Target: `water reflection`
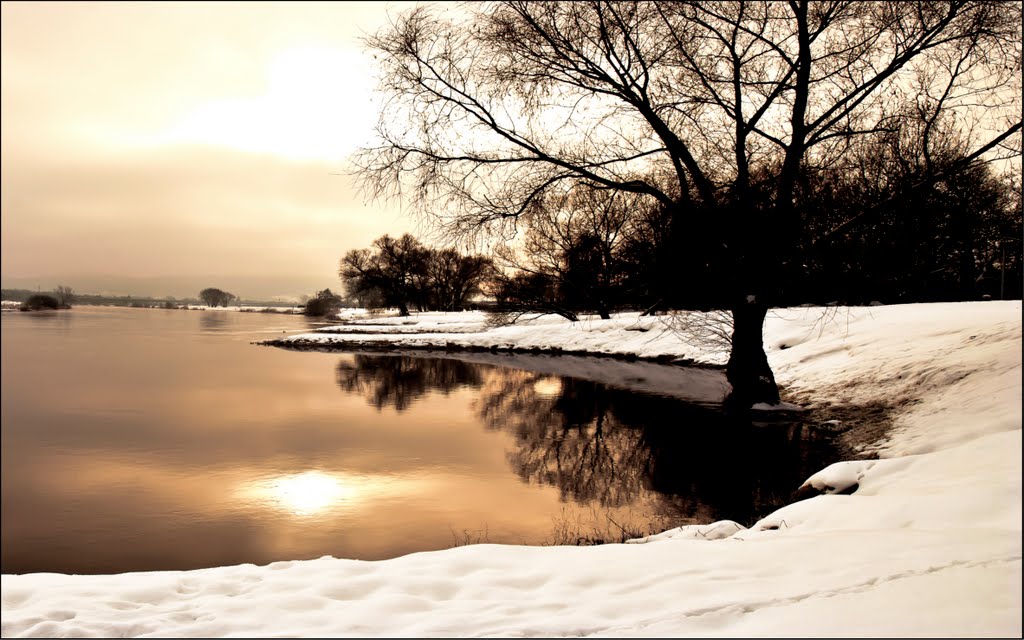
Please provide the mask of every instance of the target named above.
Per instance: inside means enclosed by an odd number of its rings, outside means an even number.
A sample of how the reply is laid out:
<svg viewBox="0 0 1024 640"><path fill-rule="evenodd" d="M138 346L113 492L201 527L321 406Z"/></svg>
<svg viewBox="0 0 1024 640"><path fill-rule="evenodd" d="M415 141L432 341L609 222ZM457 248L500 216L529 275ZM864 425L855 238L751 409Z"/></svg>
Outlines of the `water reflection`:
<svg viewBox="0 0 1024 640"><path fill-rule="evenodd" d="M226 330L230 323L230 320L227 312L215 311L200 311L200 327L203 332L220 332Z"/></svg>
<svg viewBox="0 0 1024 640"><path fill-rule="evenodd" d="M677 517L703 521L726 518L749 523L788 501L793 491L808 476L839 457L831 442L806 431L799 422L755 426L703 405L608 386L593 381L447 359L381 355L356 355L343 358L337 367L338 383L346 393L357 389L368 402L379 409L389 405L400 411L431 389L446 392L461 386L475 386L479 394L473 406L485 428L513 434L515 446L507 452L508 463L522 481L558 487L562 501L595 503L605 508L622 508L659 495L663 507Z"/></svg>
<svg viewBox="0 0 1024 640"><path fill-rule="evenodd" d="M444 360L387 356L353 356L253 347L251 341L268 333L307 331L308 319L300 316L218 311L181 312L84 306L47 317L6 312L2 324L0 563L4 572L113 573L197 568L332 556L369 560L449 547L468 532L486 532L485 541L512 544L572 543L598 528L630 523L649 531L720 516L749 521L743 514L791 490L813 471L836 459L795 425L730 425L717 415L672 399L635 393L637 389L706 398L719 387L716 375L666 367L567 357L515 357L463 354Z"/></svg>
<svg viewBox="0 0 1024 640"><path fill-rule="evenodd" d="M405 356L378 356L358 354L342 358L336 368L337 385L347 393L359 393L373 406L379 410L385 407L392 407L400 412L405 410L416 400L429 391L440 391L446 394L460 387L468 386L479 387L482 383L481 366L453 360L428 359Z"/></svg>
<svg viewBox="0 0 1024 640"><path fill-rule="evenodd" d="M234 497L243 505L255 504L269 507L286 515L312 519L332 517L345 513L364 511L375 503L395 496L414 495L422 492L432 484L432 480L412 474L359 474L350 472L317 469L296 473L287 473L241 482Z"/></svg>
<svg viewBox="0 0 1024 640"><path fill-rule="evenodd" d="M510 431L515 437L516 448L507 454L510 465L523 480L558 486L562 498L582 502L595 500L603 507L623 506L637 499L646 486L645 473L650 452L642 443L642 431L627 428L612 413L610 390L599 384L579 379L554 377L520 370L498 370L482 388L475 407L485 425L490 429Z"/></svg>
<svg viewBox="0 0 1024 640"><path fill-rule="evenodd" d="M16 312L19 319L25 318L42 329L49 332L55 332L59 335L67 335L71 329L73 321L73 316L71 311L67 310L41 310L30 312ZM8 316L15 312L8 312L3 315Z"/></svg>
<svg viewBox="0 0 1024 640"><path fill-rule="evenodd" d="M281 476L258 484L251 492L268 499L286 511L299 515L313 515L352 498L355 492L337 476L316 471L309 471L304 473Z"/></svg>

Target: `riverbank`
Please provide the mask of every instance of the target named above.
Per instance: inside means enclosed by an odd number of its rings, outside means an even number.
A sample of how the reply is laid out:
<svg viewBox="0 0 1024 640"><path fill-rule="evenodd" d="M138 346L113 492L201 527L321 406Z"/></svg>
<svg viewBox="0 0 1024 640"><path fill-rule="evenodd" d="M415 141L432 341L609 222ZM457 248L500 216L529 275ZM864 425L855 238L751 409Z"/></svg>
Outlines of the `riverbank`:
<svg viewBox="0 0 1024 640"><path fill-rule="evenodd" d="M347 310L338 317L339 324L311 332L266 341L261 344L297 349L345 350L354 347L379 350L404 349L482 351L512 353L590 355L680 364L724 365L728 354L717 345L687 345L674 330L672 322L665 316L642 316L638 313L617 314L610 320L601 320L594 316L584 316L576 324L555 315L525 316L511 325L493 325L486 313L479 311L449 313L439 312L418 313L408 317L393 315L359 313L353 310Z"/></svg>
<svg viewBox="0 0 1024 640"><path fill-rule="evenodd" d="M1020 301L909 305L829 310L806 308L773 311L765 323L765 347L786 401L811 410L855 405L889 407L894 425L883 438L865 439L859 452L874 459L841 461L807 479L822 495L788 505L749 527L727 522L673 529L637 543L581 547L532 547L482 544L371 562L329 558L186 571L93 576L37 574L3 576L3 635L200 636L246 635L435 637L440 636L1021 636L1021 305ZM621 316L605 321L588 318L574 325L550 316L505 327L489 327L483 314L421 314L411 318L351 317L348 324L273 341L340 350L367 343L391 349L560 349L641 358L663 358L721 366L727 353L712 341L694 345L659 319ZM722 474L742 472L723 460Z"/></svg>

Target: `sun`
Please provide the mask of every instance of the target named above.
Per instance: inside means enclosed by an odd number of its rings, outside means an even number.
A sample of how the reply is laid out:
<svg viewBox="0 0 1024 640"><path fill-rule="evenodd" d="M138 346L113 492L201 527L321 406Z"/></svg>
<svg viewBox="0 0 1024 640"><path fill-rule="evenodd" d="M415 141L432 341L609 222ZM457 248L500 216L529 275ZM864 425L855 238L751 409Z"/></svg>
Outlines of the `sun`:
<svg viewBox="0 0 1024 640"><path fill-rule="evenodd" d="M301 47L282 51L271 57L266 72L266 90L262 95L214 100L197 106L156 136L155 142L162 145L195 144L222 147L245 152L271 154L291 160L312 160L339 161L369 139L377 113L369 64L362 53L322 47Z"/></svg>

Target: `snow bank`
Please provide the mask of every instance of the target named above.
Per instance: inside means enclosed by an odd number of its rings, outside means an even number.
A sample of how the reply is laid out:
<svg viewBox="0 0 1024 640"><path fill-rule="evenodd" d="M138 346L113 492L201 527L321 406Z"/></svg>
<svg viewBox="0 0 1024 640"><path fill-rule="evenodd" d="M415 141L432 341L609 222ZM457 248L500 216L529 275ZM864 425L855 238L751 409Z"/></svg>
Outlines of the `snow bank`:
<svg viewBox="0 0 1024 640"><path fill-rule="evenodd" d="M347 344L357 343L406 348L453 347L487 350L507 350L551 352L559 351L668 360L677 359L720 365L726 362L726 353L704 351L681 342L668 316L641 316L637 313L616 314L609 320L602 320L594 316L585 316L575 323L553 315L523 317L513 325L490 327L483 311L445 314L436 313L414 314L410 317L382 317L354 320L342 325L311 332L292 335L271 343L294 347L343 347Z"/></svg>

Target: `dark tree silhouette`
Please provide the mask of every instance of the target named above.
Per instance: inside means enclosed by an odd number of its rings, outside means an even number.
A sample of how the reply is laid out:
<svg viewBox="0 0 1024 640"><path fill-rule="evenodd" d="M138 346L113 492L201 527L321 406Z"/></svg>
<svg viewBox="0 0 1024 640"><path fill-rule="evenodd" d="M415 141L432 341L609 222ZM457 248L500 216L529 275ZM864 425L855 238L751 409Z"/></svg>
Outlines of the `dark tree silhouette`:
<svg viewBox="0 0 1024 640"><path fill-rule="evenodd" d="M463 255L453 248L434 249L428 252L424 289L428 297L426 304L427 308L444 311L460 311L468 307L472 298L482 293L484 285L492 276L494 265L492 259L479 255Z"/></svg>
<svg viewBox="0 0 1024 640"><path fill-rule="evenodd" d="M573 311L595 311L604 319L609 319L611 311L623 300L625 273L620 253L632 218L637 211L640 198L634 194L579 188L568 193L547 195L537 201L535 210L527 222L528 228L519 248L509 244L500 245L496 251L502 266L514 271L500 280L504 300L525 310L547 312L560 308ZM530 291L530 287L517 287L516 275L521 274L550 283L547 303L538 304L538 296L533 295L517 300L513 297L517 291Z"/></svg>
<svg viewBox="0 0 1024 640"><path fill-rule="evenodd" d="M1019 280L1020 242L1007 246L1003 240L1021 236L1020 190L1010 181L1012 175L997 176L990 165L974 161L953 173L941 183L916 190L912 206L917 215L908 215L908 205L883 208L861 227L831 236L827 244L807 258L804 282L798 283L812 301L844 300L851 303L977 300L984 295L1000 298L998 278L1007 266L1012 278ZM852 148L842 163L800 179L808 227L823 231L857 214L866 202L876 202L913 188L932 168L961 163L966 144L952 132L933 136L927 154L919 146L921 137L896 130L869 147ZM903 126L924 127L925 122L910 120Z"/></svg>
<svg viewBox="0 0 1024 640"><path fill-rule="evenodd" d="M60 302L53 296L45 294L33 294L20 304L19 311L54 310L61 308Z"/></svg>
<svg viewBox="0 0 1024 640"><path fill-rule="evenodd" d="M304 306L303 313L308 316L325 316L338 310L342 304L341 296L337 295L328 288L317 292L315 296L306 301Z"/></svg>
<svg viewBox="0 0 1024 640"><path fill-rule="evenodd" d="M54 296L58 301L61 308L70 308L72 302L74 302L76 298L75 294L72 288L65 285L59 285L54 290Z"/></svg>
<svg viewBox="0 0 1024 640"><path fill-rule="evenodd" d="M429 250L410 234L405 234L397 239L384 235L374 241L372 249L358 249L349 251L341 260L339 276L349 296L380 300L383 304L398 307L401 317L410 315L409 304L421 298L422 280L427 272Z"/></svg>
<svg viewBox="0 0 1024 640"><path fill-rule="evenodd" d="M778 389L763 349L763 322L769 307L787 302L785 283L803 268L803 258L831 236L867 224L889 200L876 202L814 237L801 217L799 177L837 162L852 146L895 130L907 113L922 112L925 125L916 132L926 153L938 122L954 120L972 142L958 163L929 163L926 175L896 197L911 199L915 190L949 179L972 161L997 153L1019 157L1021 120L1021 3L954 0L942 2L865 2L793 0L789 2L498 2L473 5L457 20L439 17L427 7L412 9L367 41L379 61L385 101L378 125L379 145L364 150L357 162L365 191L374 196L410 195L414 206L436 224L454 234L474 234L511 228L546 195L582 187L637 194L665 208L682 262L672 280L685 293L690 269L701 268L715 277L713 285L687 303L695 307L729 309L734 323L728 369L732 406L779 401Z"/></svg>
<svg viewBox="0 0 1024 640"><path fill-rule="evenodd" d="M199 294L199 298L208 306L214 307L219 306L226 306L236 299L235 295L217 288L205 288Z"/></svg>

